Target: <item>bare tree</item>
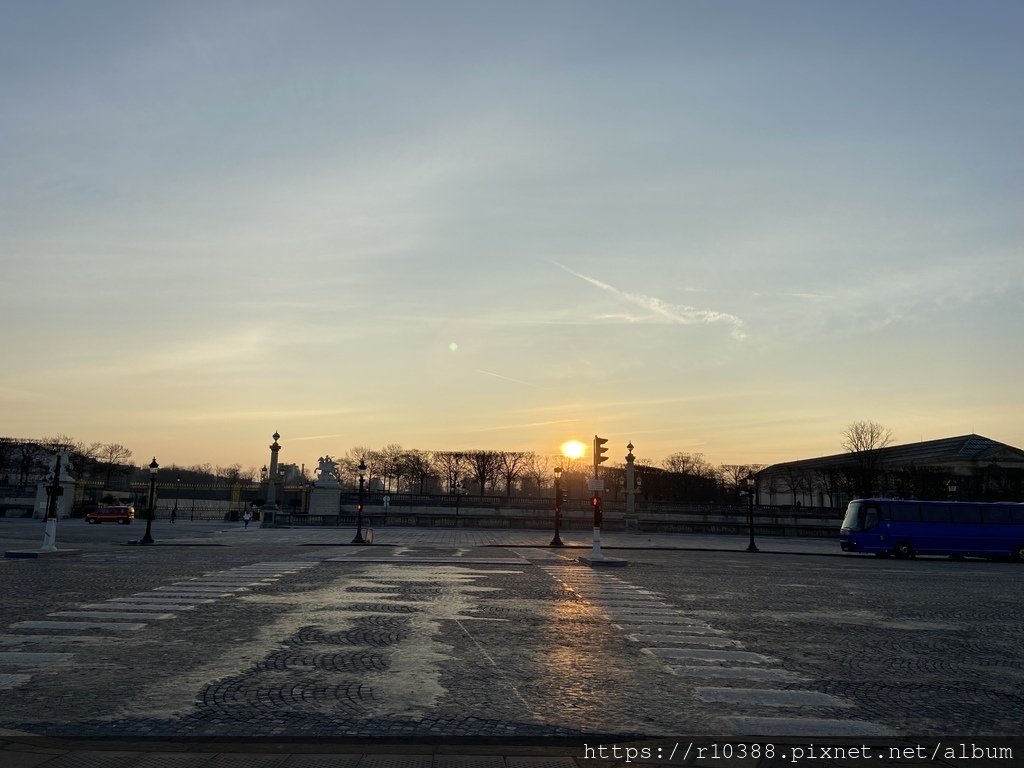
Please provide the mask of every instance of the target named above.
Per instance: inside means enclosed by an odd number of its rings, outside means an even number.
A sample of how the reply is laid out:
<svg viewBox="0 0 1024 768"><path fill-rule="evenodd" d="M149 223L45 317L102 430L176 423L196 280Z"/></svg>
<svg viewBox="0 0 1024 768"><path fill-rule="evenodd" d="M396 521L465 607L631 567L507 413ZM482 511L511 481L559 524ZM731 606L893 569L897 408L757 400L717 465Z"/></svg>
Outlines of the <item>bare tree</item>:
<svg viewBox="0 0 1024 768"><path fill-rule="evenodd" d="M527 454L527 458L523 473L523 477L528 479L533 482L536 487L536 495L540 496L543 488L547 486L553 476L554 463L551 457L531 452Z"/></svg>
<svg viewBox="0 0 1024 768"><path fill-rule="evenodd" d="M432 455L434 464L445 483L448 492L453 493L457 485L461 480L468 468L468 462L465 454L461 452L447 451L435 451Z"/></svg>
<svg viewBox="0 0 1024 768"><path fill-rule="evenodd" d="M423 495L426 482L431 478L437 475L430 453L416 449L412 449L406 453L404 460L408 476L418 482L418 492Z"/></svg>
<svg viewBox="0 0 1024 768"><path fill-rule="evenodd" d="M718 469L718 474L722 481L727 492L738 502L740 493L746 491L748 476L752 474L756 476L766 465L760 464L739 464L733 465L721 464Z"/></svg>
<svg viewBox="0 0 1024 768"><path fill-rule="evenodd" d="M15 439L7 437L0 437L0 475L2 475L4 484L10 484L9 468L13 468L14 459L17 449L17 441Z"/></svg>
<svg viewBox="0 0 1024 768"><path fill-rule="evenodd" d="M841 445L843 449L852 454L861 454L879 450L892 444L894 439L891 430L876 422L868 421L857 421L848 425L843 431Z"/></svg>
<svg viewBox="0 0 1024 768"><path fill-rule="evenodd" d="M104 477L104 486L109 485L112 475L126 473L130 474L134 467L130 463L133 453L130 449L118 443L100 444L96 459L98 467Z"/></svg>
<svg viewBox="0 0 1024 768"><path fill-rule="evenodd" d="M806 494L812 493L813 486L810 481L811 477L803 468L790 465L783 467L781 474L781 479L792 496L794 506L801 506L801 498Z"/></svg>
<svg viewBox="0 0 1024 768"><path fill-rule="evenodd" d="M894 439L891 430L875 422L869 421L858 421L850 424L842 433L842 447L852 456L855 468L853 483L855 494L863 498L872 497L881 466L880 451L890 445Z"/></svg>
<svg viewBox="0 0 1024 768"><path fill-rule="evenodd" d="M705 478L717 478L716 468L708 462L703 453L695 453L677 452L666 457L662 463L662 467L668 471L683 474L687 474Z"/></svg>
<svg viewBox="0 0 1024 768"><path fill-rule="evenodd" d="M468 453L467 458L470 469L480 488L480 496L484 495L488 483L494 484L498 469L498 452L487 450L476 450Z"/></svg>
<svg viewBox="0 0 1024 768"><path fill-rule="evenodd" d="M399 444L389 444L379 451L381 474L385 481L385 491L391 491L400 492L400 480L406 474L405 461L406 450ZM394 478L394 486L390 483Z"/></svg>
<svg viewBox="0 0 1024 768"><path fill-rule="evenodd" d="M830 507L836 507L838 496L842 489L843 485L842 479L843 475L841 468L833 466L817 468L815 472L817 484L824 494L828 496Z"/></svg>
<svg viewBox="0 0 1024 768"><path fill-rule="evenodd" d="M497 470L499 474L505 481L506 497L511 496L512 487L514 482L525 472L528 460L529 454L525 452L507 451L502 451L497 453Z"/></svg>

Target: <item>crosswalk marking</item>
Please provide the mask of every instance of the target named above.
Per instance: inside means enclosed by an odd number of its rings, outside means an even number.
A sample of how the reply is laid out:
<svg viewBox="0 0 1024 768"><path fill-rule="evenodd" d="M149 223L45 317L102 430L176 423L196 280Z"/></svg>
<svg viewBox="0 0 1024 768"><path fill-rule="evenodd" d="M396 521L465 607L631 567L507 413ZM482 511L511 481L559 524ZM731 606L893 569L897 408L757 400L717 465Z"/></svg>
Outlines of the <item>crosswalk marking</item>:
<svg viewBox="0 0 1024 768"><path fill-rule="evenodd" d="M668 662L665 669L678 677L701 681L762 683L766 684L803 682L805 678L786 670L769 668L780 660L744 649L741 642L725 637L725 633L694 617L686 617L682 610L662 600L662 596L652 592L641 594L629 591L631 586L619 577L576 566L543 564L538 566L594 607L602 611L629 640L638 644L642 653ZM746 736L881 736L890 734L889 730L879 724L836 718L725 717L736 732ZM810 707L848 709L854 705L827 694L815 691L770 688L696 687L695 694L706 703L770 709Z"/></svg>

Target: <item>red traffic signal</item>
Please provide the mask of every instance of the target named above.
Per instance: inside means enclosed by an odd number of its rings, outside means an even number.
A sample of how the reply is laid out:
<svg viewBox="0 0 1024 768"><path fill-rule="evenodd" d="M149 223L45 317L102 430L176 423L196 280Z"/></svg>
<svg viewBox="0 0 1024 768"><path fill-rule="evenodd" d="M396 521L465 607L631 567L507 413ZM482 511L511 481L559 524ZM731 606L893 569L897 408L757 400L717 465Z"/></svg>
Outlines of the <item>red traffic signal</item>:
<svg viewBox="0 0 1024 768"><path fill-rule="evenodd" d="M599 507L600 505L600 499L598 496L594 496L591 500L593 508L594 507Z"/></svg>

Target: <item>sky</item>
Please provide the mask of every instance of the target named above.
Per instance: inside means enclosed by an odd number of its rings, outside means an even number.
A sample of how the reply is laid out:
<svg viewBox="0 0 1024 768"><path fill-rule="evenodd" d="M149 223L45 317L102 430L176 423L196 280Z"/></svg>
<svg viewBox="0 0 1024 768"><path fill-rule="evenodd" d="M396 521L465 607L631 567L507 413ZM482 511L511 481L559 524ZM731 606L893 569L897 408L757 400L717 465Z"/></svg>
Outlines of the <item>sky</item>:
<svg viewBox="0 0 1024 768"><path fill-rule="evenodd" d="M498 449L555 454L565 440L606 437L612 461L633 453L655 462L676 451L701 452L713 463L773 463L841 452L841 431L853 421L877 421L902 444L974 432L1024 448L1024 253L1024 47L1024 5L1018 2L778 2L642 1L174 2L39 0L0 8L0 353L0 435L123 443L142 464L267 464L272 433L281 433L281 461L314 466L319 456L392 443L427 450Z"/></svg>

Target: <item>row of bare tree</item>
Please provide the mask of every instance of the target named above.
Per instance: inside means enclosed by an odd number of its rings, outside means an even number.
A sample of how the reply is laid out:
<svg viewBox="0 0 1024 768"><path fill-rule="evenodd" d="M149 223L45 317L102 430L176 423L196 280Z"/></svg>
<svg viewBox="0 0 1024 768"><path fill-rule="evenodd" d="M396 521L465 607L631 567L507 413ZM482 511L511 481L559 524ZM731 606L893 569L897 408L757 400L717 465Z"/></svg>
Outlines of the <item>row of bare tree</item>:
<svg viewBox="0 0 1024 768"><path fill-rule="evenodd" d="M136 469L130 462L133 451L118 443L86 443L64 435L58 436L36 440L0 437L0 479L6 484L26 485L33 482L50 469L51 456L56 452L66 451L69 456L72 475L79 478L102 480L107 483L114 479L131 475Z"/></svg>
<svg viewBox="0 0 1024 768"><path fill-rule="evenodd" d="M380 449L356 445L340 457L335 457L345 486L352 487L357 484L360 461L366 466L365 478L377 480L380 489L390 493L465 493L477 495L536 496L551 493L556 466L562 469L561 482L575 498L584 496L592 470L585 460L554 457L533 452L488 450L432 451L404 448L398 444L390 444ZM700 453L674 453L659 464L639 457L634 464L641 497L655 500L731 501L745 488L747 475L760 471L762 465L713 465ZM625 463L603 465L601 472L608 495L617 498L625 489Z"/></svg>

